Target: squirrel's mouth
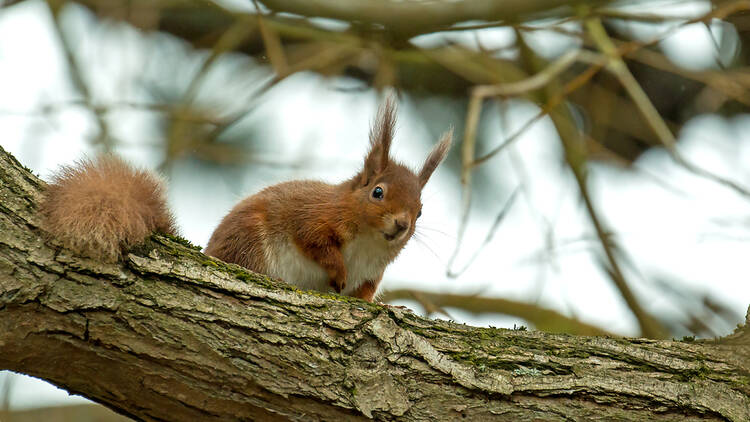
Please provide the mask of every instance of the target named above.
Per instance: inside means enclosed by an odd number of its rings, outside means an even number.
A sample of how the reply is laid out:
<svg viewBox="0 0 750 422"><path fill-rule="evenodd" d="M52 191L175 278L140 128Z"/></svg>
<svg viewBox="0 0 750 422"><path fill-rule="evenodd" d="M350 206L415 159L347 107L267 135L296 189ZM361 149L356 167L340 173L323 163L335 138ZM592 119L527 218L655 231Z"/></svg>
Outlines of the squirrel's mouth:
<svg viewBox="0 0 750 422"><path fill-rule="evenodd" d="M401 238L401 235L406 231L398 228L392 233L389 233L384 231L382 232L384 236L385 239L390 242L395 240Z"/></svg>

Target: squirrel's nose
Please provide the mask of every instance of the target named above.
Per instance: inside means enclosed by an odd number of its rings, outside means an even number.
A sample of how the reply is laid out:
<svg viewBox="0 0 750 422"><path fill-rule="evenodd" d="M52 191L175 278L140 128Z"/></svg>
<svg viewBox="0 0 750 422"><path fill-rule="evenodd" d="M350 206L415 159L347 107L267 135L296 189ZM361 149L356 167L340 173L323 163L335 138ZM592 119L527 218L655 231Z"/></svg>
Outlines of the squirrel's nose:
<svg viewBox="0 0 750 422"><path fill-rule="evenodd" d="M394 223L397 229L397 233L399 233L399 234L407 229L408 229L409 225L408 221L404 219L398 218L396 219L395 219Z"/></svg>

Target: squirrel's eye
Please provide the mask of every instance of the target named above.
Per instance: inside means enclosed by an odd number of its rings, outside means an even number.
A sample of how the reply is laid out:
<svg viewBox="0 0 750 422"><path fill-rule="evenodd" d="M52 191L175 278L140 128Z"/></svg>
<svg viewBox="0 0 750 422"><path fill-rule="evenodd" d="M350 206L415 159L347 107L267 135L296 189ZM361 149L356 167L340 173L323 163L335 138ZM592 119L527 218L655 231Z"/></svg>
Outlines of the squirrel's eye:
<svg viewBox="0 0 750 422"><path fill-rule="evenodd" d="M421 217L422 213L421 209L420 212L419 210L416 218L417 218L417 219Z"/></svg>
<svg viewBox="0 0 750 422"><path fill-rule="evenodd" d="M384 193L382 187L378 186L372 191L372 194L373 198L380 200L383 199Z"/></svg>

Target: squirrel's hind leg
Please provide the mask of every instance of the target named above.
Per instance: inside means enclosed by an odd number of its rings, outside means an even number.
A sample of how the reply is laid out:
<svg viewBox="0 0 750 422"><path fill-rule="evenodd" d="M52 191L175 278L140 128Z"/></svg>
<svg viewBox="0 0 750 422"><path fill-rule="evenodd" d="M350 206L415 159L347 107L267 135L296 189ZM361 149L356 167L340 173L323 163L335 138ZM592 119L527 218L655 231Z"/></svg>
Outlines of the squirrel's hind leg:
<svg viewBox="0 0 750 422"><path fill-rule="evenodd" d="M376 295L377 295L378 287L382 279L382 273L377 279L373 280L368 280L364 282L353 292L352 296L365 300L369 302L373 302Z"/></svg>

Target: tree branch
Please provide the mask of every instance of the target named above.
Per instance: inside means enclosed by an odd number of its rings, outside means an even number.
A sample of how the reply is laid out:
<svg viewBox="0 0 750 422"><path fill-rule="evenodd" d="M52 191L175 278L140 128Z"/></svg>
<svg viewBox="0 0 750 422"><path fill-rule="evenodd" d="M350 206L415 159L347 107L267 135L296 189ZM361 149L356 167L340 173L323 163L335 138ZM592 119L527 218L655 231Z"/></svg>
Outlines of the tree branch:
<svg viewBox="0 0 750 422"><path fill-rule="evenodd" d="M156 236L131 252L124 263L106 264L72 255L40 232L35 208L45 185L0 148L0 367L36 376L139 420L365 420L489 420L589 420L593 419L693 421L698 420L750 421L750 362L742 356L748 345L571 336L470 327L449 322L428 320L401 309L384 307L349 298L304 291L207 257L178 239Z"/></svg>
<svg viewBox="0 0 750 422"><path fill-rule="evenodd" d="M291 13L309 17L323 17L352 22L361 22L380 25L392 32L414 35L431 32L448 27L453 24L470 21L515 21L521 18L539 17L539 15L554 13L554 17L567 16L574 12L576 3L564 0L498 0L492 1L482 0L436 1L425 2L416 0L396 1L370 0L352 0L344 2L336 0L262 0L263 4L274 11ZM596 3L606 3L600 0Z"/></svg>
<svg viewBox="0 0 750 422"><path fill-rule="evenodd" d="M600 328L561 314L555 311L532 304L500 298L490 298L474 295L464 295L444 293L432 293L423 291L401 290L386 291L383 299L386 303L401 299L414 299L424 306L441 309L447 307L457 308L475 314L481 314L496 313L515 316L524 319L534 325L534 328L547 332L561 332L579 335L612 335L608 332Z"/></svg>

